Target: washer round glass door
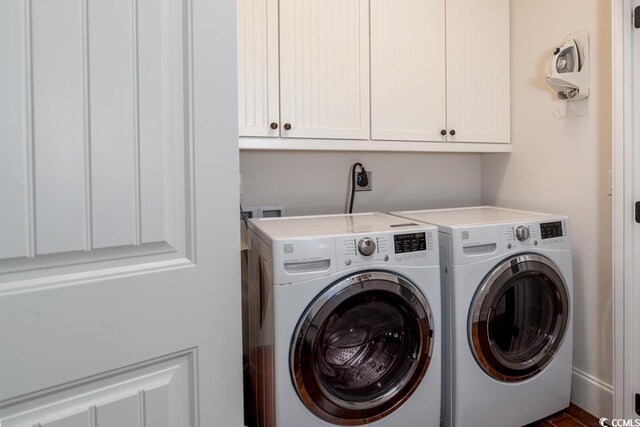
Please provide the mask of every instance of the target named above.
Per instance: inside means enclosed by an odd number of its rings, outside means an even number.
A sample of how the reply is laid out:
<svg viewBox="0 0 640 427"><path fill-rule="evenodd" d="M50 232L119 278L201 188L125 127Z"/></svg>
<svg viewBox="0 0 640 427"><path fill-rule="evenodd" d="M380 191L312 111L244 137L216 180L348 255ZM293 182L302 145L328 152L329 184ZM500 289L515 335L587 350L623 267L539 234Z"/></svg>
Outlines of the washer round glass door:
<svg viewBox="0 0 640 427"><path fill-rule="evenodd" d="M508 259L492 271L484 280L475 296L471 307L469 323L470 345L476 360L485 372L495 379L506 382L522 381L536 375L549 364L560 348L568 326L570 301L566 284L557 266L548 259L537 255L521 255Z"/></svg>
<svg viewBox="0 0 640 427"><path fill-rule="evenodd" d="M427 371L433 350L433 322L431 310L422 293L404 278L385 272L368 272L349 277L332 285L310 305L297 327L291 349L291 371L293 383L301 400L310 411L323 420L337 425L360 425L383 418L401 406L415 390Z"/></svg>

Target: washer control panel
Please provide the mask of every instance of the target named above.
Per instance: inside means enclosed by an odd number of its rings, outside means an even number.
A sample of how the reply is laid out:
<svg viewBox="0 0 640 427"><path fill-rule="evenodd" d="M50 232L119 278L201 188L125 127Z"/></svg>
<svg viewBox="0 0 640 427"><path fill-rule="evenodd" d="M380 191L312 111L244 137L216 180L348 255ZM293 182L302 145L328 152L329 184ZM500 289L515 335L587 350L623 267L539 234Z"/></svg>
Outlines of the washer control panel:
<svg viewBox="0 0 640 427"><path fill-rule="evenodd" d="M395 254L399 254L423 251L427 249L426 232L418 233L396 235L394 237L394 250Z"/></svg>
<svg viewBox="0 0 640 427"><path fill-rule="evenodd" d="M386 265L438 265L438 256L434 241L435 231L423 231L410 233L391 233L336 237L336 246L337 268L342 269L358 266L363 266L375 264Z"/></svg>

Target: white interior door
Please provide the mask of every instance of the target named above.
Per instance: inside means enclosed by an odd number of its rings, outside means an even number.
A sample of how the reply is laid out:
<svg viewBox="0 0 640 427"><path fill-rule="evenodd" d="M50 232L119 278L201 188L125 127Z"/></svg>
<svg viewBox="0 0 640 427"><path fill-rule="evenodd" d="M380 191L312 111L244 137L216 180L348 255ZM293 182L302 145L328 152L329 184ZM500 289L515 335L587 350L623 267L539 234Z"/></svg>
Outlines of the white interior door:
<svg viewBox="0 0 640 427"><path fill-rule="evenodd" d="M280 135L279 104L279 48L278 43L279 21L278 0L238 0L238 44L239 132L240 136L278 137Z"/></svg>
<svg viewBox="0 0 640 427"><path fill-rule="evenodd" d="M446 140L446 132L443 136L441 131L446 130L446 72L445 39L445 0L371 0L371 95L372 139L385 140L429 141L441 142Z"/></svg>
<svg viewBox="0 0 640 427"><path fill-rule="evenodd" d="M3 0L0 4L0 304L0 426L9 427L241 426L242 422L239 260L237 208L238 189L226 184L238 179L236 94L235 3L202 0Z"/></svg>
<svg viewBox="0 0 640 427"><path fill-rule="evenodd" d="M446 0L447 114L448 140L453 142L510 143L510 83L509 0Z"/></svg>
<svg viewBox="0 0 640 427"><path fill-rule="evenodd" d="M369 0L280 0L280 84L282 137L354 139L368 139L370 117L369 90Z"/></svg>

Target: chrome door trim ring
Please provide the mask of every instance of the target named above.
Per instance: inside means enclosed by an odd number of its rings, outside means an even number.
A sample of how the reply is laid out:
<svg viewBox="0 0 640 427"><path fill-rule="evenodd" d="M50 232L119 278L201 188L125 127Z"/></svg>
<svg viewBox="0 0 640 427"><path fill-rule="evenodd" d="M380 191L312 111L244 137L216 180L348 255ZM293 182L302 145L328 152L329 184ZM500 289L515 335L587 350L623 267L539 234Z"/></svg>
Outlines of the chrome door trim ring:
<svg viewBox="0 0 640 427"><path fill-rule="evenodd" d="M420 290L408 280L397 274L377 270L358 273L341 279L329 286L309 305L300 319L292 337L289 366L293 386L306 408L323 420L340 425L359 425L366 424L385 417L402 405L413 393L422 380L428 369L433 354L434 342L433 330L434 320L430 305ZM427 342L427 351L422 351L414 364L401 381L383 395L377 397L374 401L360 402L347 402L332 395L318 382L317 386L321 389L323 398L350 416L342 417L328 412L314 401L298 371L300 363L302 345L310 329L321 310L335 298L352 287L351 292L333 303L327 310L332 313L340 304L361 293L371 291L385 291L396 295L410 306L425 319L429 330L421 333L418 348L422 350ZM392 406L374 415L356 416L360 413L365 414L375 413L376 408L389 404L399 393L403 394ZM375 282L385 284L376 288L366 287L366 282ZM321 319L320 326L327 319Z"/></svg>
<svg viewBox="0 0 640 427"><path fill-rule="evenodd" d="M521 254L505 259L484 278L473 298L468 319L467 334L471 351L480 367L489 375L495 379L505 382L520 382L537 375L550 363L565 339L571 313L571 297L564 277L555 263L543 256L535 254ZM479 335L482 312L486 300L495 284L505 273L523 263L538 264L548 269L556 276L557 280L545 273L543 269L526 269L525 272L538 272L555 284L554 294L561 305L563 312L558 317L557 326L554 330L554 334L541 351L527 363L527 367L521 375L508 374L497 369L487 360ZM492 351L490 355L506 368L517 370L515 366ZM491 343L486 343L487 347L491 347ZM559 332L560 340L555 334Z"/></svg>

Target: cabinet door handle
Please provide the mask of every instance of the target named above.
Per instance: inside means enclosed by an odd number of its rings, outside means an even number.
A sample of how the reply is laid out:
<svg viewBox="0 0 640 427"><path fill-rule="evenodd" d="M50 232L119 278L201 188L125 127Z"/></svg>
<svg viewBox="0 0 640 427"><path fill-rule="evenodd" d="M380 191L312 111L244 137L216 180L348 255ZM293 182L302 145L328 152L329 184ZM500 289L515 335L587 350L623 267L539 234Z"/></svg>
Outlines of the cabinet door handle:
<svg viewBox="0 0 640 427"><path fill-rule="evenodd" d="M278 123L274 122L273 122L270 124L270 128L274 130L278 129Z"/></svg>
<svg viewBox="0 0 640 427"><path fill-rule="evenodd" d="M455 130L451 130L450 133L451 136L455 136L456 135L456 131Z"/></svg>
<svg viewBox="0 0 640 427"><path fill-rule="evenodd" d="M442 132L440 132L442 136L446 136L447 132L444 128L443 130L440 131Z"/></svg>
<svg viewBox="0 0 640 427"><path fill-rule="evenodd" d="M284 129L288 131L291 130L292 127L291 124L287 123L284 125Z"/></svg>

